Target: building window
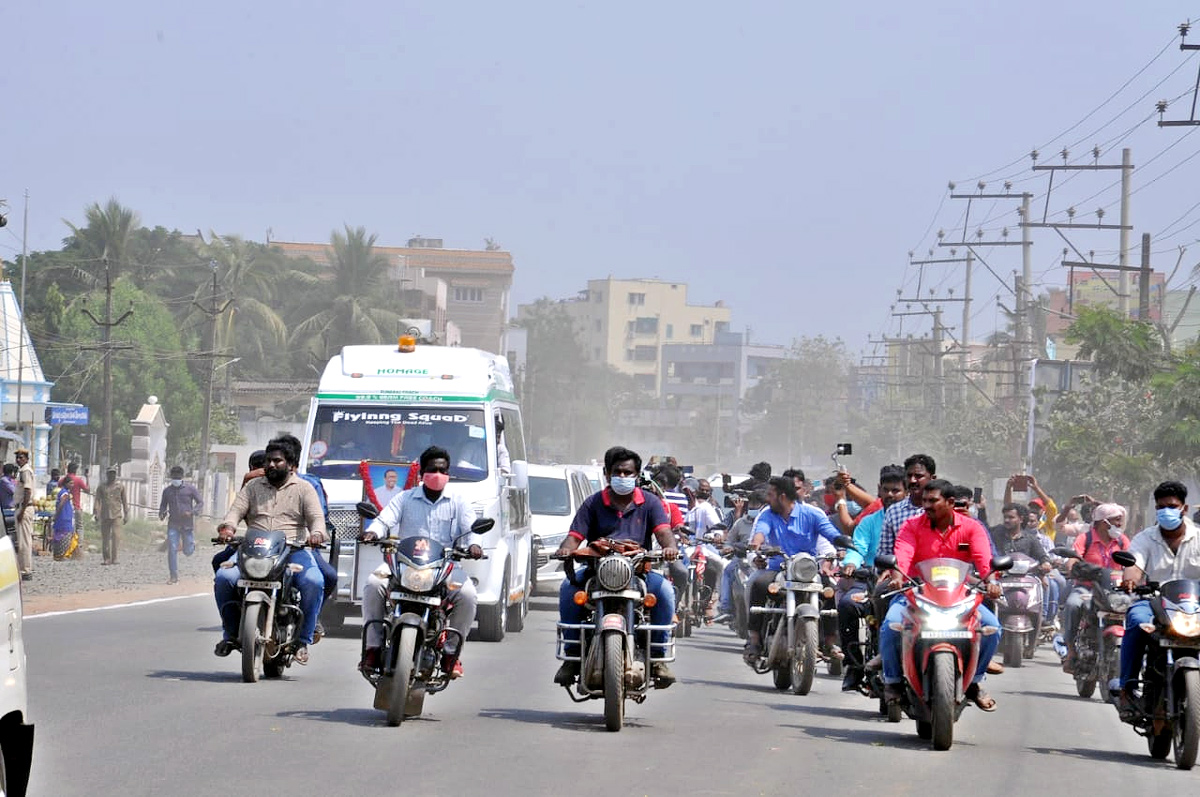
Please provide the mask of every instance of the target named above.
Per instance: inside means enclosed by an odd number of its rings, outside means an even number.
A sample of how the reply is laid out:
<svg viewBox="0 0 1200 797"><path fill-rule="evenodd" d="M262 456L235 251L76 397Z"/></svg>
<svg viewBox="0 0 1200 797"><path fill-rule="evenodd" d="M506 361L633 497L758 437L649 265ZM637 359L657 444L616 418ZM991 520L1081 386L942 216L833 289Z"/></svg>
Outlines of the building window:
<svg viewBox="0 0 1200 797"><path fill-rule="evenodd" d="M484 289L471 287L454 287L454 301L459 302L482 303L484 300Z"/></svg>
<svg viewBox="0 0 1200 797"><path fill-rule="evenodd" d="M593 300L598 303L603 301L603 291L592 291Z"/></svg>
<svg viewBox="0 0 1200 797"><path fill-rule="evenodd" d="M637 346L634 350L634 355L633 360L641 362L654 362L657 358L657 347L653 346Z"/></svg>
<svg viewBox="0 0 1200 797"><path fill-rule="evenodd" d="M726 333L729 331L729 322L719 321L714 324L714 331L719 334Z"/></svg>
<svg viewBox="0 0 1200 797"><path fill-rule="evenodd" d="M599 318L594 321L594 330L599 333L602 329L602 322Z"/></svg>
<svg viewBox="0 0 1200 797"><path fill-rule="evenodd" d="M628 293L628 304L632 306L641 306L645 304L645 293Z"/></svg>
<svg viewBox="0 0 1200 797"><path fill-rule="evenodd" d="M636 334L656 334L658 330L658 319L651 317L640 317L636 319L634 330Z"/></svg>
<svg viewBox="0 0 1200 797"><path fill-rule="evenodd" d="M691 337L701 337L703 333L703 329L702 325L698 324L691 324L690 327L690 333Z"/></svg>
<svg viewBox="0 0 1200 797"><path fill-rule="evenodd" d="M667 324L665 333L668 340L673 339L673 324Z"/></svg>

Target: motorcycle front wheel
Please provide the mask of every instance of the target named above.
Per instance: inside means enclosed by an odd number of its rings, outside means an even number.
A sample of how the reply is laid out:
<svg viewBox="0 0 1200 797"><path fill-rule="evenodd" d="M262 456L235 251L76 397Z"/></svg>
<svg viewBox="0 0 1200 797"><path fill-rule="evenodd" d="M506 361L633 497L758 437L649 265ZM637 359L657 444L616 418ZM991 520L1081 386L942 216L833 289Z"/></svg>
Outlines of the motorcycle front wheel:
<svg viewBox="0 0 1200 797"><path fill-rule="evenodd" d="M402 630L395 651L395 664L391 680L386 722L389 727L398 727L404 719L414 664L418 629L411 626L405 626Z"/></svg>
<svg viewBox="0 0 1200 797"><path fill-rule="evenodd" d="M604 635L602 639L604 659L604 714L606 730L613 732L620 731L623 725L625 696L624 691L624 678L625 660L622 635L616 632L611 632Z"/></svg>
<svg viewBox="0 0 1200 797"><path fill-rule="evenodd" d="M816 667L816 658L818 643L817 620L798 617L793 621L797 624L795 631L796 646L790 653L790 688L792 693L798 695L807 695L811 689Z"/></svg>
<svg viewBox="0 0 1200 797"><path fill-rule="evenodd" d="M257 603L251 603L244 606L240 636L242 651L242 678L245 683L254 683L258 682L262 669L265 641L260 633L263 617L262 612L263 604Z"/></svg>
<svg viewBox="0 0 1200 797"><path fill-rule="evenodd" d="M1187 770L1195 766L1200 738L1200 672L1192 669L1183 673L1181 686L1176 693L1176 708L1173 732L1174 757L1177 768Z"/></svg>
<svg viewBox="0 0 1200 797"><path fill-rule="evenodd" d="M955 717L955 667L953 654L947 651L941 651L932 655L930 663L931 672L930 685L932 740L933 749L941 751L949 750L953 742L953 729Z"/></svg>

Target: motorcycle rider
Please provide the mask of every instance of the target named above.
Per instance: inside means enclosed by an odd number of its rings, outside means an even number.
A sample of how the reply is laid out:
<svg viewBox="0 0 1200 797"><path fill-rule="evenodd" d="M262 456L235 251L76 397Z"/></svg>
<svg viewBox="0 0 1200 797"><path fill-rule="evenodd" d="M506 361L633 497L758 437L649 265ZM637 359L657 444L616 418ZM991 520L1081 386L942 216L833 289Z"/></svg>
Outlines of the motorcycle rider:
<svg viewBox="0 0 1200 797"><path fill-rule="evenodd" d="M936 478L936 464L931 456L924 454L914 454L904 461L905 476L909 494L906 500L898 501L886 510L883 521L878 552L881 555L892 555L896 537L902 525L907 521L924 513L923 502L924 487L930 481Z"/></svg>
<svg viewBox="0 0 1200 797"><path fill-rule="evenodd" d="M768 507L759 514L754 526L751 547L756 549L765 544L782 549L784 555L771 557L766 569L754 576L749 585L749 607L765 606L768 596L768 587L784 564L784 557L804 552L819 557L833 550L832 544L841 534L820 509L801 502L793 480L785 477L773 477L768 482L766 499ZM748 620L748 639L743 656L751 664L761 655L762 647L761 633L765 622L765 614L750 612ZM822 537L828 544L821 546Z"/></svg>
<svg viewBox="0 0 1200 797"><path fill-rule="evenodd" d="M847 551L841 565L844 578L852 578L856 569L865 566L870 567L878 550L885 510L905 497L905 471L898 465L888 465L881 468L877 490L879 509L868 514L866 510L857 518L853 534L854 546ZM857 581L843 594L837 605L840 644L845 656L845 671L842 686L842 691L854 691L863 677L863 656L858 636L858 621L872 613L872 602L858 598L868 589L865 583Z"/></svg>
<svg viewBox="0 0 1200 797"><path fill-rule="evenodd" d="M325 521L318 495L310 483L296 476L301 450L300 441L291 434L282 434L267 443L264 475L244 484L216 532L225 543L234 535L238 523L245 520L246 528L296 532L296 544L318 545L326 542ZM300 564L304 569L295 575L295 582L300 592L303 619L292 659L302 666L308 662L307 646L313 643L317 621L323 601L325 579L310 550L302 549L289 554L289 564ZM237 597L238 567L219 567L214 578L214 595L222 619L223 637L213 652L219 656L226 656L239 647L237 627L240 607Z"/></svg>
<svg viewBox="0 0 1200 797"><path fill-rule="evenodd" d="M733 586L739 565L738 558L733 556L734 553L747 550L753 535L753 528L759 514L766 503L767 495L766 488L758 488L751 493L748 499L735 498L735 502L744 502L748 505L743 515L736 520L726 534L722 554L730 558L722 573L719 596L718 615L713 621L722 622L730 619L733 613ZM744 601L745 595L739 597Z"/></svg>
<svg viewBox="0 0 1200 797"><path fill-rule="evenodd" d="M664 504L656 495L646 493L635 485L643 464L640 455L624 447L616 446L605 451L603 472L610 486L584 500L572 521L570 530L557 552L556 556L569 556L583 543L601 539L632 540L648 550L656 538L668 563L678 559L679 553ZM661 626L672 625L675 609L675 593L661 573L651 570L643 575L648 593L656 596L656 603L650 610L651 624ZM572 600L577 588L565 578L560 588L559 605L560 623L578 624L583 621L584 609ZM579 661L564 661L554 677L555 684L570 687L579 675ZM651 673L657 688L666 688L676 680L666 662L654 662ZM666 643L668 632L653 632L652 643ZM578 632L564 631L564 639L578 640ZM567 654L578 655L573 647Z"/></svg>
<svg viewBox="0 0 1200 797"><path fill-rule="evenodd" d="M1129 591L1144 581L1164 582L1175 579L1200 579L1200 533L1188 518L1187 488L1179 481L1163 481L1153 491L1156 508L1156 524L1137 534L1130 542L1128 552L1135 557L1137 564L1124 569L1121 586ZM1136 688L1150 636L1141 626L1155 623L1149 599L1134 601L1125 617L1125 632L1121 647L1120 701L1118 707L1124 717L1132 712L1139 697Z"/></svg>
<svg viewBox="0 0 1200 797"><path fill-rule="evenodd" d="M990 530L995 552L1001 555L1022 554L1037 562L1043 575L1052 569L1050 558L1034 530L1023 528L1022 519L1022 507L1009 503L1002 508L1002 524Z"/></svg>
<svg viewBox="0 0 1200 797"><path fill-rule="evenodd" d="M1125 509L1116 503L1102 503L1093 508L1091 526L1087 533L1078 535L1074 540L1073 548L1083 561L1113 571L1121 569L1112 559L1112 554L1116 551L1128 549L1129 541L1122 532L1125 520ZM1064 642L1068 651L1063 663L1063 671L1069 674L1074 673L1075 653L1075 643L1084 597L1088 593L1087 583L1075 580L1063 605L1062 613ZM1110 584L1099 584L1096 588L1105 589Z"/></svg>
<svg viewBox="0 0 1200 797"><path fill-rule="evenodd" d="M458 538L469 534L477 514L464 496L447 494L451 457L447 450L437 446L429 446L419 456L421 485L395 495L364 531L363 540L370 541L383 536L399 539L418 536L429 537L450 548ZM475 620L477 605L477 593L472 578L466 577L453 593L453 605L448 616L449 625L460 633L464 645L468 633ZM384 564L371 574L363 591L362 613L364 626L369 622L383 619L388 588L392 575ZM383 627L375 623L367 627L367 638L360 669L371 670L377 666L383 641ZM443 667L455 678L462 677L461 648L446 655ZM479 559L483 554L480 546L472 543L467 550L472 559Z"/></svg>
<svg viewBox="0 0 1200 797"><path fill-rule="evenodd" d="M987 579L991 571L991 547L986 529L974 519L956 512L947 496L953 493L954 486L948 481L934 478L923 487L924 514L910 519L901 527L895 542L896 567L888 579L890 589L897 590L904 586L904 577L918 575L917 564L930 558L953 558L972 563L981 579ZM901 632L896 629L903 623L907 608L907 600L903 594L896 594L880 627L880 645L883 662L883 674L888 700L901 700L903 676L901 657ZM997 702L983 690L981 683L1001 638L1000 624L994 613L982 604L976 609L981 628L994 628L996 632L981 634L978 665L965 697L984 711L994 711ZM992 579L987 586L987 595L994 600L1001 596L1000 585ZM959 550L964 543L967 550Z"/></svg>

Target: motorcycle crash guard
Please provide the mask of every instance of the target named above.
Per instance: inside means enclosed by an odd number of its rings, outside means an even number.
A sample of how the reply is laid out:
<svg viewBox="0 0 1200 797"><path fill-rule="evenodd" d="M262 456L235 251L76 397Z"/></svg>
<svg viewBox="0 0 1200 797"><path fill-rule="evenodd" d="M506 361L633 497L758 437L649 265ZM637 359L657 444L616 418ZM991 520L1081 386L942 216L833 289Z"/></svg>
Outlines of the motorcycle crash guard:
<svg viewBox="0 0 1200 797"><path fill-rule="evenodd" d="M422 616L412 612L405 612L395 621L395 626L398 630L407 627L413 627L419 629L423 634L426 629L426 622Z"/></svg>
<svg viewBox="0 0 1200 797"><path fill-rule="evenodd" d="M818 608L806 603L799 603L796 608L796 616L804 618L809 618L820 619L820 612Z"/></svg>
<svg viewBox="0 0 1200 797"><path fill-rule="evenodd" d="M244 604L266 604L271 602L271 597L267 592L255 589L247 592L242 599Z"/></svg>
<svg viewBox="0 0 1200 797"><path fill-rule="evenodd" d="M1200 660L1194 657L1181 657L1174 660L1174 668L1178 678L1179 673L1189 670L1200 670Z"/></svg>

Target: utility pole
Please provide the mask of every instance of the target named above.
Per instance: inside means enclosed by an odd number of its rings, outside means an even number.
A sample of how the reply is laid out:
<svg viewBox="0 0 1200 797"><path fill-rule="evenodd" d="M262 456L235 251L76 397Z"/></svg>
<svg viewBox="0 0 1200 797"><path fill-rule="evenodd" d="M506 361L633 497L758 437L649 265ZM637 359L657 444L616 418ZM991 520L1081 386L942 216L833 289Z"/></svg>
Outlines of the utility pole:
<svg viewBox="0 0 1200 797"><path fill-rule="evenodd" d="M1151 270L1151 237L1149 233L1143 233L1141 244L1141 265L1139 285L1139 321L1147 323L1150 319L1150 292ZM1128 273L1123 271L1122 275Z"/></svg>
<svg viewBox="0 0 1200 797"><path fill-rule="evenodd" d="M943 339L941 317L942 312L940 308L933 310L934 375L935 379L934 404L934 422L940 424L944 418L945 399L945 386L943 364Z"/></svg>
<svg viewBox="0 0 1200 797"><path fill-rule="evenodd" d="M968 247L966 257L955 257L956 249L949 250L952 257L922 260L910 260L910 265L922 266L936 264L962 263L966 265L964 296L960 299L940 297L932 301L960 301L962 305L962 330L959 367L962 378L960 399L964 400L968 393L966 376L969 365L969 355L972 282L972 274L975 257L973 251ZM919 299L909 300L901 298L897 301L926 301Z"/></svg>
<svg viewBox="0 0 1200 797"><path fill-rule="evenodd" d="M25 437L21 422L23 395L23 381L25 338L26 331L24 318L25 304L25 292L27 268L28 201L30 194L26 188L24 195L23 230L22 237L20 310L21 314L21 327L19 335L18 352L17 396L16 411L16 424L18 433L25 439L26 446L32 450L32 440Z"/></svg>
<svg viewBox="0 0 1200 797"><path fill-rule="evenodd" d="M198 488L207 507L207 476L209 468L209 458L211 426L211 411L213 388L215 377L214 359L216 355L216 318L225 312L232 300L228 300L218 308L218 262L214 259L209 262L212 274L212 288L210 298L210 307L206 308L198 303L192 302L198 309L209 317L209 331L206 355L207 365L206 371L207 381L205 396L199 458L200 471Z"/></svg>
<svg viewBox="0 0 1200 797"><path fill-rule="evenodd" d="M1130 318L1129 307L1130 302L1129 275L1124 269L1128 264L1130 221L1130 210L1129 206L1132 165L1130 148L1122 148L1121 180L1120 229L1119 257L1118 261L1122 269L1119 275L1119 310L1122 318Z"/></svg>
<svg viewBox="0 0 1200 797"><path fill-rule="evenodd" d="M120 325L132 315L133 311L132 305L122 316L114 321L112 317L112 294L113 288L109 261L106 254L103 258L105 278L105 308L103 321L95 317L85 305L81 310L95 324L101 328L102 340L100 348L103 352L103 402L102 413L104 420L100 469L102 473L112 463L112 440L113 418L112 389L112 353L115 348L111 340L111 332L113 328ZM130 348L128 345L120 348Z"/></svg>

